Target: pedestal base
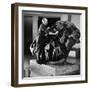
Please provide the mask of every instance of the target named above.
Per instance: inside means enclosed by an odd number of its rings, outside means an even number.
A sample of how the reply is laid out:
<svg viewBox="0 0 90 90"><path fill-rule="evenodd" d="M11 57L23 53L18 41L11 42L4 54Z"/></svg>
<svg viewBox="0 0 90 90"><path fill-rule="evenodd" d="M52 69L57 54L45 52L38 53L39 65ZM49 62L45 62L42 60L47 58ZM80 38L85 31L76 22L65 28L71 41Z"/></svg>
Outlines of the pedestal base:
<svg viewBox="0 0 90 90"><path fill-rule="evenodd" d="M35 60L30 60L30 65L31 75L29 75L34 77L37 76L55 76L55 68L48 65L40 64L42 65L38 64L37 63Z"/></svg>
<svg viewBox="0 0 90 90"><path fill-rule="evenodd" d="M80 74L80 65L76 63L72 65L60 65L62 64L58 65L60 64L56 65L48 64L49 65L40 64L42 65L38 64L37 64L36 60L30 60L30 67L31 73L30 77L36 77L49 76L56 76L69 75L76 75Z"/></svg>

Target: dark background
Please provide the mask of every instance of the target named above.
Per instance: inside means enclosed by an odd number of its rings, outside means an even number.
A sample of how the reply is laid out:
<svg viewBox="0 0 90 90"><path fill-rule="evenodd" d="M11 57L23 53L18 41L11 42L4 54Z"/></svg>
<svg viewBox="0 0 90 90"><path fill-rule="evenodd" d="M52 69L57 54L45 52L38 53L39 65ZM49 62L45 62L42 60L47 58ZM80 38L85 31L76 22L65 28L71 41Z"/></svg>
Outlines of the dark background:
<svg viewBox="0 0 90 90"><path fill-rule="evenodd" d="M29 49L30 45L32 42L32 36L33 38L32 33L33 35L32 28L32 16L25 16L24 19L24 55L31 54Z"/></svg>

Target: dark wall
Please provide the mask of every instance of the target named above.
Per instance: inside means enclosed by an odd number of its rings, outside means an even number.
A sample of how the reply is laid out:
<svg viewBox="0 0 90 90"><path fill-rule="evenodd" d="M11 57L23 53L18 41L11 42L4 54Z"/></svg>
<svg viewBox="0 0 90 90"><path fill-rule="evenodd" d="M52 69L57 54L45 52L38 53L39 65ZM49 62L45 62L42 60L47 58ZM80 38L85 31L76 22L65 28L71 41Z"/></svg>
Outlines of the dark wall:
<svg viewBox="0 0 90 90"><path fill-rule="evenodd" d="M44 17L47 18L48 20L48 26L53 26L51 25L55 24L56 21L60 20L60 18L52 17ZM38 22L38 29L40 25L42 23L42 19L43 17L39 17Z"/></svg>
<svg viewBox="0 0 90 90"><path fill-rule="evenodd" d="M32 36L33 38L32 33L33 33L32 30L32 16L24 16L24 53L25 55L30 54L30 50L29 49L30 45L32 42Z"/></svg>

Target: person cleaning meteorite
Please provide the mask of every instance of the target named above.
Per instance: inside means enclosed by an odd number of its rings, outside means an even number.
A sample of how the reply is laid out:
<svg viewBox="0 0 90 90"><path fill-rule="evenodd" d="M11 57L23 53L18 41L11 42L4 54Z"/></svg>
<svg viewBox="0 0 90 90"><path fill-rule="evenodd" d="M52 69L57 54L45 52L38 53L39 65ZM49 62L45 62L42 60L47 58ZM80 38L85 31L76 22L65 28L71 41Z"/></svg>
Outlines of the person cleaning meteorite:
<svg viewBox="0 0 90 90"><path fill-rule="evenodd" d="M47 18L43 18L42 21L42 23L39 28L39 33L38 46L38 54L37 63L41 64L45 64L46 63L45 56L45 52L44 48L48 42L47 32L49 35L54 35L58 34L57 30L56 32L50 32L49 29L51 28L47 27L48 23L48 19Z"/></svg>

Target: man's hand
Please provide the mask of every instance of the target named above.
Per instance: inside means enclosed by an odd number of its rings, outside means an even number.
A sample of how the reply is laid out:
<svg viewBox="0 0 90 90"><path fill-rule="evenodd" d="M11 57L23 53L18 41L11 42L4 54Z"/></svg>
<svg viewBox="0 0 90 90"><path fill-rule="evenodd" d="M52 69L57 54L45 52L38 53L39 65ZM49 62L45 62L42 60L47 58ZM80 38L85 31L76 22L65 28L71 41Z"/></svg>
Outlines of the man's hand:
<svg viewBox="0 0 90 90"><path fill-rule="evenodd" d="M56 34L58 34L58 31L56 31Z"/></svg>
<svg viewBox="0 0 90 90"><path fill-rule="evenodd" d="M51 29L49 28L51 27L47 27L47 30Z"/></svg>

